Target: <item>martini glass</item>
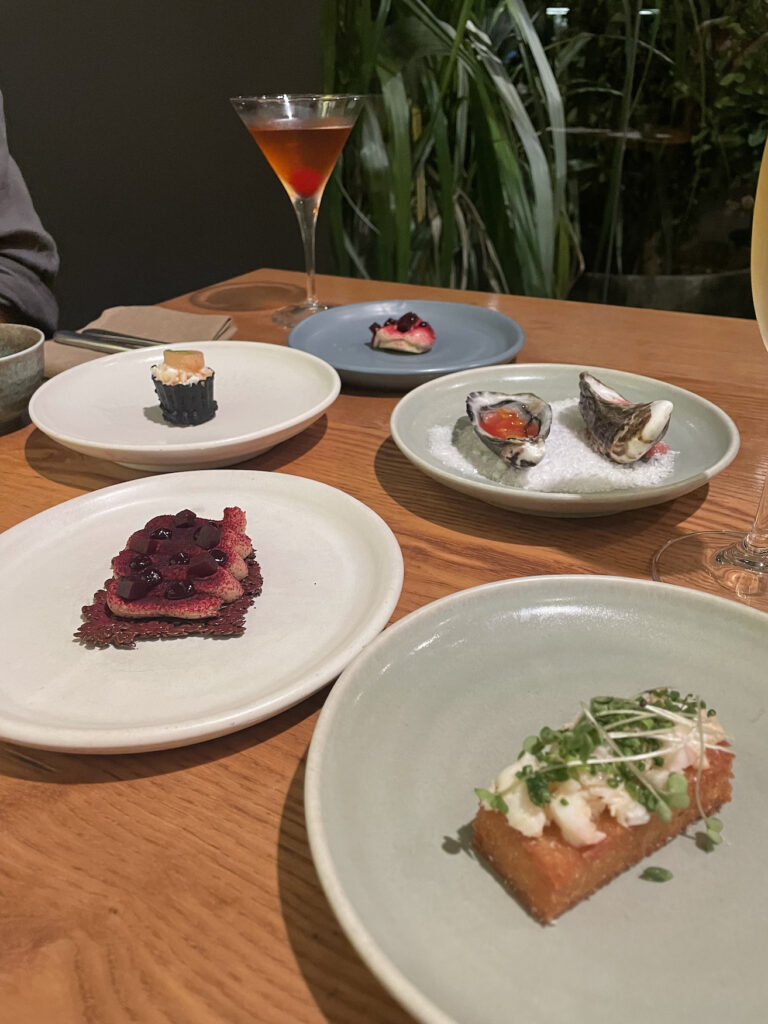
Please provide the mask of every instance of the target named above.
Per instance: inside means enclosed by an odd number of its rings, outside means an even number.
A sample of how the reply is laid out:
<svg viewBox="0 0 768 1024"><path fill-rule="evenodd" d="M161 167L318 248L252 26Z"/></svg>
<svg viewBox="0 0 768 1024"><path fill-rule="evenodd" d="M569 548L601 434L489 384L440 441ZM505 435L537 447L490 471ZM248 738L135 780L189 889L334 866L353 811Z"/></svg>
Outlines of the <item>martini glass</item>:
<svg viewBox="0 0 768 1024"><path fill-rule="evenodd" d="M315 235L317 216L324 189L359 113L364 97L352 95L275 95L231 98L232 105L288 193L297 216L303 242L306 272L306 298L298 305L281 308L272 316L274 322L291 327L311 314L329 308L318 301L315 288Z"/></svg>
<svg viewBox="0 0 768 1024"><path fill-rule="evenodd" d="M708 531L690 534L668 541L652 558L652 575L655 580L691 587L734 599L768 612L768 480L767 476L751 529L746 535L730 531ZM764 344L768 347L768 143L763 152L754 210L751 249L751 285L757 321Z"/></svg>

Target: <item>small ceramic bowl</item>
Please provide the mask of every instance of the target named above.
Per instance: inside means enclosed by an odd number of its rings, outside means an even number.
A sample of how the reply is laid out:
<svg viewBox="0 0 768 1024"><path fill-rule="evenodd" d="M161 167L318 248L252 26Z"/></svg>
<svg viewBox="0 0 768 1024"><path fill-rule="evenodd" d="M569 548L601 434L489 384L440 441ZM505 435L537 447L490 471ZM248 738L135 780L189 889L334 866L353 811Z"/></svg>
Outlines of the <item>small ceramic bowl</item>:
<svg viewBox="0 0 768 1024"><path fill-rule="evenodd" d="M10 424L25 412L32 394L42 382L44 362L44 334L32 326L0 323L0 429Z"/></svg>

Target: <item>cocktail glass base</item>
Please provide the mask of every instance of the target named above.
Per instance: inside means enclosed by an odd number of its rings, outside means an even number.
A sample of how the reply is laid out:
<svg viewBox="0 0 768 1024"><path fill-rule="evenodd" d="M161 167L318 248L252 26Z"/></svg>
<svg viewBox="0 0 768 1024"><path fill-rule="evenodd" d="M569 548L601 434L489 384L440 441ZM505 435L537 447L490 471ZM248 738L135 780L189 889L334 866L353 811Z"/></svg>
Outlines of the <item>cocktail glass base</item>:
<svg viewBox="0 0 768 1024"><path fill-rule="evenodd" d="M658 581L693 588L718 596L729 598L757 609L768 612L768 551L763 552L746 547L744 534L730 531L704 531L669 540L652 558L652 577Z"/></svg>
<svg viewBox="0 0 768 1024"><path fill-rule="evenodd" d="M304 300L306 301L290 306L282 307L275 312L272 317L273 322L280 325L288 327L292 327L312 315L330 308L329 306L316 300Z"/></svg>
<svg viewBox="0 0 768 1024"><path fill-rule="evenodd" d="M287 304L303 300L306 293L303 286L267 280L231 283L227 282L205 288L189 296L189 301L198 308L220 311L242 311L246 312L273 311Z"/></svg>

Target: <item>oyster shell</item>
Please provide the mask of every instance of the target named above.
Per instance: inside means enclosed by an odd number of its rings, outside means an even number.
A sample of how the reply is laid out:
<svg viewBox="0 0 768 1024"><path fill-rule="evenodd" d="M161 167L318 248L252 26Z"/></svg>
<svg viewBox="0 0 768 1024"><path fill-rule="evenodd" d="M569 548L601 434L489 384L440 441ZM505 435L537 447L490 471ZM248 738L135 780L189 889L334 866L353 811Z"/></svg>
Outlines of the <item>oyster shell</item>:
<svg viewBox="0 0 768 1024"><path fill-rule="evenodd" d="M615 462L624 464L639 461L663 437L667 429L673 409L673 404L665 400L634 404L584 370L579 376L579 409L586 425L588 442L593 449Z"/></svg>
<svg viewBox="0 0 768 1024"><path fill-rule="evenodd" d="M545 441L550 431L552 420L551 406L535 394L527 393L512 395L488 391L477 391L469 393L466 400L467 415L478 437L511 468L524 468L539 463L545 454Z"/></svg>

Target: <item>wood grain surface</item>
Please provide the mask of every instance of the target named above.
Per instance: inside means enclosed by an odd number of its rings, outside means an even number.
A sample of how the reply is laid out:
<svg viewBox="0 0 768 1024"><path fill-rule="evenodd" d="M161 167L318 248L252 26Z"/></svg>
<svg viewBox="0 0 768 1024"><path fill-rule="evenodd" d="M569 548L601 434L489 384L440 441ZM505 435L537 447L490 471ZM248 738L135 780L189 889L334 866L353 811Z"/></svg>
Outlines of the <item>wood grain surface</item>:
<svg viewBox="0 0 768 1024"><path fill-rule="evenodd" d="M0 745L0 1020L21 1024L166 1024L302 1024L311 1022L403 1024L410 1020L367 970L343 935L323 894L310 857L302 806L305 757L326 689L290 711L231 736L177 750L124 756L75 756ZM405 584L393 620L457 589L506 578L545 573L600 573L648 578L651 555L666 539L698 528L748 528L768 466L768 361L755 322L320 277L320 297L335 304L391 297L451 299L491 307L516 318L527 334L519 362L562 362L612 368L664 379L714 401L734 419L741 433L742 449L733 463L707 486L665 505L594 519L546 519L503 511L441 487L404 460L389 436L388 421L399 395L345 389L326 415L303 433L248 463L245 467L315 478L350 493L379 513L396 533L405 559ZM78 494L146 475L73 453L28 425L0 435L0 531ZM287 332L271 323L270 309L301 294L301 274L263 270L166 303L191 312L230 312L241 339L285 343Z"/></svg>

